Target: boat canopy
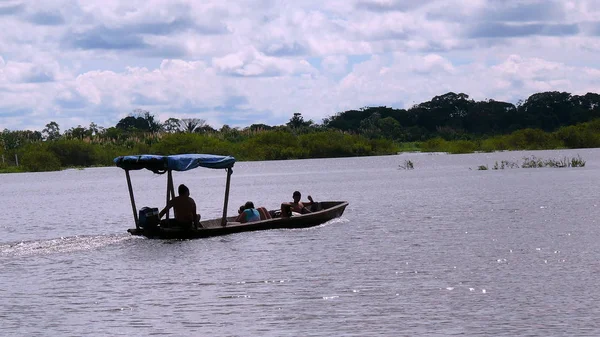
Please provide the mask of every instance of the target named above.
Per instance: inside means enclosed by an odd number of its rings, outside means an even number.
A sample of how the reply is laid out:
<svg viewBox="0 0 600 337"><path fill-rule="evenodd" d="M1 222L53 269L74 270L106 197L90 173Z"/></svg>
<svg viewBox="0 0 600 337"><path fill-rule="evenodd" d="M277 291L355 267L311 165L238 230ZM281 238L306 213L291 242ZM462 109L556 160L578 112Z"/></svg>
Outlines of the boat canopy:
<svg viewBox="0 0 600 337"><path fill-rule="evenodd" d="M156 155L139 155L121 156L114 159L115 165L125 170L134 170L147 169L155 173L163 173L170 170L177 171L185 171L201 167L216 169L232 168L235 162L235 158L231 156L225 156L206 154L181 154L177 155L164 156Z"/></svg>

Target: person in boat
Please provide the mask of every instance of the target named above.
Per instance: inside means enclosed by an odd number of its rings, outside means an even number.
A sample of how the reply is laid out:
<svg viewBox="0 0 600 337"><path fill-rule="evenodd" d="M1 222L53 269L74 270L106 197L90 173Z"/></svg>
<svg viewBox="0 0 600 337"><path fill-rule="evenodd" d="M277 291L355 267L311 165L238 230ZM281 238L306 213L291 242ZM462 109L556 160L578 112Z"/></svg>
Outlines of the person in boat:
<svg viewBox="0 0 600 337"><path fill-rule="evenodd" d="M267 210L263 207L255 208L254 203L248 200L238 211L239 215L236 219L237 222L243 223L256 221L270 219L271 217Z"/></svg>
<svg viewBox="0 0 600 337"><path fill-rule="evenodd" d="M309 194L308 198L309 202L301 202L301 193L298 191L293 191L293 202L285 202L281 204L281 212L282 216L287 217L294 215L294 213L299 214L304 214L311 213L311 210L306 206L311 206L315 204L313 199Z"/></svg>
<svg viewBox="0 0 600 337"><path fill-rule="evenodd" d="M178 196L169 201L164 209L160 211L159 218L163 217L169 209L174 208L174 217L177 223L184 227L192 225L195 228L201 227L200 222L200 214L197 213L196 204L194 200L190 196L190 192L187 186L181 184L178 188Z"/></svg>

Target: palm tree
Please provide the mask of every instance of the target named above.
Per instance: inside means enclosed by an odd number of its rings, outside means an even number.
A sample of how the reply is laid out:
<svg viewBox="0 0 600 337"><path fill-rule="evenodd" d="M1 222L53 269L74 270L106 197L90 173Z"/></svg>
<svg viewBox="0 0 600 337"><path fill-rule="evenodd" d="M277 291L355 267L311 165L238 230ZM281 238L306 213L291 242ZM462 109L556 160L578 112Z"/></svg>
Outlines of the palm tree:
<svg viewBox="0 0 600 337"><path fill-rule="evenodd" d="M188 133L192 133L197 131L204 126L206 122L204 119L196 118L186 118L180 120L180 124L183 131Z"/></svg>

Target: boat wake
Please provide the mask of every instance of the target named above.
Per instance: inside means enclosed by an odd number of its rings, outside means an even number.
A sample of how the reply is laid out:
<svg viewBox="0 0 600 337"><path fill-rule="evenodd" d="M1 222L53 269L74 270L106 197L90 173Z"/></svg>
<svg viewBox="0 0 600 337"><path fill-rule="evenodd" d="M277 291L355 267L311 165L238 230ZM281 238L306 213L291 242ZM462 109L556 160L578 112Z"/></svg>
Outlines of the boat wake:
<svg viewBox="0 0 600 337"><path fill-rule="evenodd" d="M335 218L324 223L319 225L305 228L298 228L282 229L284 230L297 231L301 231L312 230L324 227L331 225L346 223L350 222L349 221L348 219L341 217L339 218Z"/></svg>
<svg viewBox="0 0 600 337"><path fill-rule="evenodd" d="M102 235L98 236L83 236L63 237L54 239L31 241L25 241L14 243L0 244L0 258L7 257L20 257L34 255L42 255L62 253L89 250L97 249L121 242L134 239L134 238L128 235Z"/></svg>

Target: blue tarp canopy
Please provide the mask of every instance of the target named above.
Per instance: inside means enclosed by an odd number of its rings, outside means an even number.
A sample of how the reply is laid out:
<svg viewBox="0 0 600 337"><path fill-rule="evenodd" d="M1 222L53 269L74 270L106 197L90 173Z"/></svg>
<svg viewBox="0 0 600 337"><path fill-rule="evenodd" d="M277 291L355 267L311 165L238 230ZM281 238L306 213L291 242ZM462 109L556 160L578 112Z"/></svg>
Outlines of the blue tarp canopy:
<svg viewBox="0 0 600 337"><path fill-rule="evenodd" d="M115 165L125 170L132 170L147 169L156 173L163 173L168 170L179 171L185 171L201 167L216 169L229 168L233 167L235 162L235 158L231 156L225 156L206 154L181 154L177 155L164 156L156 155L141 155L121 156L114 159Z"/></svg>

